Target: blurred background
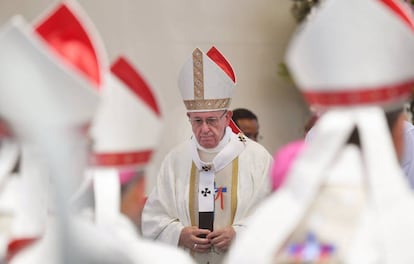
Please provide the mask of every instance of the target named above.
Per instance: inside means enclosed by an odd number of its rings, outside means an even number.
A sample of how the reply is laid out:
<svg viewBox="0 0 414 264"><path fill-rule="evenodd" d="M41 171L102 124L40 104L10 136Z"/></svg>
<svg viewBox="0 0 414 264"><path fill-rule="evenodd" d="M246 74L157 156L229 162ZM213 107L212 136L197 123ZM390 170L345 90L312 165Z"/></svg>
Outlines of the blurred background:
<svg viewBox="0 0 414 264"><path fill-rule="evenodd" d="M165 124L159 148L147 173L147 192L150 191L156 180L156 175L161 162L168 151L191 135L191 128L186 116L186 110L181 100L176 79L181 68L196 46L206 52L212 45L216 46L230 62L236 74L237 86L235 90L231 108L243 107L251 110L259 117L260 131L260 142L272 154L283 144L303 136L304 125L309 116L307 108L297 89L289 80L280 73L286 47L292 34L296 27L296 21L291 13L292 0L157 0L77 0L90 16L101 35L108 54L109 63L121 54L125 55L138 69L155 91L160 102ZM35 21L47 7L57 2L50 0L0 0L0 23L3 24L15 14L21 14L29 21Z"/></svg>

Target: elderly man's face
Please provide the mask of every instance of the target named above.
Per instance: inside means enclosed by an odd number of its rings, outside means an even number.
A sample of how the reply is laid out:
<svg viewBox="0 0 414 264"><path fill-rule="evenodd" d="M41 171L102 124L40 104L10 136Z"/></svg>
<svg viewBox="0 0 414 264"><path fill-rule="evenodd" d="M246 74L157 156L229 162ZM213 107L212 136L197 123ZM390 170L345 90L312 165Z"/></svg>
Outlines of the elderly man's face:
<svg viewBox="0 0 414 264"><path fill-rule="evenodd" d="M213 148L217 146L224 135L226 127L228 126L232 115L232 111L222 110L221 111L203 112L189 113L187 114L191 123L193 132L198 142L202 147L207 148Z"/></svg>

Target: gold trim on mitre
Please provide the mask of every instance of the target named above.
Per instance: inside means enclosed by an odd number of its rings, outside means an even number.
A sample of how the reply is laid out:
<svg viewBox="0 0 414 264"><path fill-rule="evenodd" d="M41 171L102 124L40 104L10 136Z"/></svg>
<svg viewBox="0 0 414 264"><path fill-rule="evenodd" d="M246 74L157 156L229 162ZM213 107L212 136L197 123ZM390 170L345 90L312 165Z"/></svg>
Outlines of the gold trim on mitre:
<svg viewBox="0 0 414 264"><path fill-rule="evenodd" d="M200 49L196 48L193 52L192 57L193 55L193 72L194 92L194 99L198 100L203 99L204 99L204 83L203 62L203 54Z"/></svg>
<svg viewBox="0 0 414 264"><path fill-rule="evenodd" d="M209 110L222 109L229 108L231 100L230 98L224 98L222 99L214 99L194 100L184 100L184 103L188 111L195 110Z"/></svg>

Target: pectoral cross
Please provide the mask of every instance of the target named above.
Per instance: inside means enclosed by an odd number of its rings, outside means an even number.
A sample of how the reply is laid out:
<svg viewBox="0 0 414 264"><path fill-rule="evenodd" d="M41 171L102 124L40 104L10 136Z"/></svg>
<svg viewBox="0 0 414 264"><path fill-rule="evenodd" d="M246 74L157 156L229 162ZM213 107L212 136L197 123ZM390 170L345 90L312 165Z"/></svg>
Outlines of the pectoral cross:
<svg viewBox="0 0 414 264"><path fill-rule="evenodd" d="M238 136L239 141L244 142L246 142L246 140L245 136L241 133L239 133Z"/></svg>
<svg viewBox="0 0 414 264"><path fill-rule="evenodd" d="M207 188L205 188L205 189L201 191L201 194L205 197L207 197L210 193L211 195L211 191Z"/></svg>

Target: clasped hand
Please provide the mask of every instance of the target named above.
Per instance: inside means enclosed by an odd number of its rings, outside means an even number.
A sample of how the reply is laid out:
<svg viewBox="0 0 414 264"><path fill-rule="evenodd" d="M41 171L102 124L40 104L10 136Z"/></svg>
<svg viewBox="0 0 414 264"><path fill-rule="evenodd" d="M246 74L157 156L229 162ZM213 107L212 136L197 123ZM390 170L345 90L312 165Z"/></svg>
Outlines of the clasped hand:
<svg viewBox="0 0 414 264"><path fill-rule="evenodd" d="M227 251L235 235L235 231L231 226L216 230L212 231L205 229L200 229L196 226L190 226L182 229L179 240L179 246L183 246L190 249L195 252L202 253L206 253L210 251L211 247L214 247L218 251L223 252ZM207 238L200 238L204 236Z"/></svg>

